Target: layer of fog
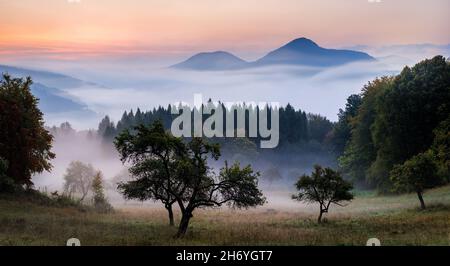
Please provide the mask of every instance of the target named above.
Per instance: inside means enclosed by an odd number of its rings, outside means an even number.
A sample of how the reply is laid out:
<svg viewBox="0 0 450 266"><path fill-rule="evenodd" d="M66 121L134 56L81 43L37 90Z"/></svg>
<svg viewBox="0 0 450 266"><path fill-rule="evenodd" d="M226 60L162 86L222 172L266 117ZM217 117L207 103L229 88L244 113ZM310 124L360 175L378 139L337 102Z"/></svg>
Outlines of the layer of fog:
<svg viewBox="0 0 450 266"><path fill-rule="evenodd" d="M365 50L378 57L376 62L366 63L356 63L327 69L287 66L278 66L237 71L211 72L180 71L167 68L168 62L157 64L152 61L140 61L124 59L113 61L45 61L41 62L47 69L64 73L83 80L94 82L102 86L85 86L65 90L68 94L86 104L95 114L88 117L75 114L46 114L46 124L50 126L68 121L78 130L96 128L101 118L108 113L116 122L125 110L140 108L146 110L162 105L182 101L192 103L194 93L202 93L205 101L209 99L224 101L279 102L283 105L289 103L308 112L323 114L332 120L336 120L338 110L344 106L346 99L350 94L359 93L364 84L378 76L397 74L405 65L412 65L421 60L439 54L449 57L448 46L437 48L412 47L402 48L397 47L373 48L365 46L359 50ZM103 172L109 189L107 194L116 205L126 203L114 189L116 185L112 180L119 174L123 175L125 167L121 163L115 150L110 146L106 145L98 138L89 138L84 132L71 137L56 136L53 149L57 156L52 163L54 167L51 173L43 173L32 178L36 187L48 191L61 190L65 171L70 162L76 160L91 164ZM263 189L268 199L270 207L288 206L293 207L297 204L290 199L290 194L294 193L292 180L304 173L309 173L312 166L311 161L320 161L321 158L304 159L299 157L289 168L278 169L282 178L273 184L263 182ZM256 170L266 171L270 168L264 161L254 165Z"/></svg>
<svg viewBox="0 0 450 266"><path fill-rule="evenodd" d="M124 110L136 109L147 110L161 105L165 106L178 101L193 102L193 93L202 93L205 99L228 101L279 102L284 105L288 103L307 111L324 115L336 121L338 109L344 106L346 98L351 94L360 92L363 85L378 76L396 74L406 65L413 65L419 61L440 54L449 57L450 49L448 45L425 45L410 45L378 47L363 46L351 47L353 49L365 51L377 58L377 62L367 63L355 63L333 68L322 69L290 66L278 66L237 71L213 72L179 71L166 67L182 60L182 56L164 58L144 56L101 58L85 58L60 60L44 57L31 59L24 57L20 60L5 62L25 67L41 68L69 75L98 85L92 86L88 84L82 87L66 89L66 93L86 105L96 113L88 117L74 113L58 113L46 114L47 125L58 124L67 120L79 129L96 128L99 120L105 115L109 115L116 121L120 118Z"/></svg>
<svg viewBox="0 0 450 266"><path fill-rule="evenodd" d="M367 81L377 76L395 73L396 69L392 69L380 61L375 63L358 63L330 69L312 69L305 67L295 67L277 66L273 67L223 72L209 72L183 71L168 69L151 70L147 73L136 73L116 75L110 79L127 79L132 81L130 86L118 88L100 88L84 87L70 90L66 92L85 103L95 112L110 114L116 121L125 110L135 109L139 107L143 110L147 110L159 105L165 105L181 101L192 103L194 93L201 93L206 102L209 98L226 102L278 102L283 105L289 103L308 112L319 113L335 121L337 112L350 94L358 92ZM139 81L134 85L135 80Z"/></svg>
<svg viewBox="0 0 450 266"><path fill-rule="evenodd" d="M64 190L64 176L70 163L74 161L79 161L85 164L90 164L97 170L102 172L104 180L104 185L108 199L115 206L153 206L152 200L144 203L136 201L129 201L124 199L117 189L118 182L130 180L128 169L129 165L121 163L119 155L111 143L105 141L94 132L84 131L71 131L62 133L58 130L51 129L54 139L52 151L56 154L56 158L52 161L53 169L49 172L45 172L35 175L32 180L36 189L49 193L57 191L61 194ZM300 175L311 172L314 162L327 166L331 163L329 159L322 155L306 153L302 154L298 153L294 156L284 155L261 156L255 159L240 159L239 154L228 155L224 154L219 161L209 161L213 172L218 173L226 160L230 162L238 161L243 165L251 164L253 169L261 174L259 180L259 186L263 191L268 201L265 208L286 207L295 207L297 203L291 200L291 195L295 192L293 184ZM161 206L158 202L155 206Z"/></svg>

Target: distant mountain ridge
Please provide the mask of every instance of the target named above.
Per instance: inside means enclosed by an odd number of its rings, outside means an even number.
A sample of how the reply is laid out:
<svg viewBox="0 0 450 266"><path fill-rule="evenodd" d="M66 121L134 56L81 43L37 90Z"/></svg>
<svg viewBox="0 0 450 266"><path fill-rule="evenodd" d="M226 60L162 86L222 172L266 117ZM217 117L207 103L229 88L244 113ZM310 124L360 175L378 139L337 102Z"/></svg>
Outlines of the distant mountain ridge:
<svg viewBox="0 0 450 266"><path fill-rule="evenodd" d="M253 62L248 62L228 52L220 51L209 53L199 53L178 64L172 66L172 68L195 70L232 70L253 67L272 65L296 65L320 67L329 67L336 66L358 61L371 61L376 59L366 53L357 51L332 49L323 48L311 40L306 38L298 38L277 49L270 52L263 57Z"/></svg>
<svg viewBox="0 0 450 266"><path fill-rule="evenodd" d="M6 65L0 65L0 73L8 73L15 77L24 77L31 76L34 82L38 82L50 87L57 87L60 89L68 89L83 86L86 82L73 77L62 74L52 72L43 70L37 70L19 67Z"/></svg>
<svg viewBox="0 0 450 266"><path fill-rule="evenodd" d="M298 38L275 50L270 52L265 56L255 62L257 65L280 64L290 64L299 65L316 66L327 67L340 65L357 61L370 61L375 59L366 53L349 50L326 49L321 47L314 42L306 38Z"/></svg>
<svg viewBox="0 0 450 266"><path fill-rule="evenodd" d="M199 53L180 63L171 67L182 69L203 70L218 70L235 69L242 68L246 67L249 63L230 53L222 51L218 51L214 52L207 52Z"/></svg>
<svg viewBox="0 0 450 266"><path fill-rule="evenodd" d="M91 112L85 104L77 101L62 90L65 89L69 89L83 86L90 83L68 76L61 74L47 71L28 69L19 67L4 65L0 65L0 74L7 73L13 77L23 78L29 76L33 79L33 83L31 86L31 91L39 100L39 108L46 114L53 113L80 112L89 113ZM0 75L0 80L3 78Z"/></svg>

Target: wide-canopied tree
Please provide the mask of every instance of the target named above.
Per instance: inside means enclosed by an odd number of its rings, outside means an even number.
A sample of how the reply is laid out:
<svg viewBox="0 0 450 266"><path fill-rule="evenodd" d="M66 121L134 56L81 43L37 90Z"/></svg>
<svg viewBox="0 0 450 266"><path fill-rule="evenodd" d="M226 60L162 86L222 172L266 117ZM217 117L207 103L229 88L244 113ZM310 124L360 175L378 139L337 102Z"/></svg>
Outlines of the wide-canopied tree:
<svg viewBox="0 0 450 266"><path fill-rule="evenodd" d="M328 213L330 205L333 204L340 206L344 206L340 203L343 201L349 201L353 199L353 195L349 192L353 189L353 185L349 182L343 179L339 172L337 172L330 168L323 168L318 165L316 165L311 175L302 175L295 185L299 192L292 196L293 199L310 203L319 203L320 211L318 218L318 223L322 223L322 217L324 213Z"/></svg>
<svg viewBox="0 0 450 266"><path fill-rule="evenodd" d="M172 136L169 132L165 132L161 122L157 121L149 127L142 125L135 128L135 135L126 130L116 138L115 144L124 162L130 162L133 166L129 169L134 178L131 182L122 183L119 187L127 198L150 199L161 201L165 204L176 202L180 209L182 215L176 237L183 237L187 230L194 211L199 208L216 207L226 204L232 207L243 208L264 204L265 199L257 186L259 173L254 173L250 166L242 168L237 164L231 166L225 165L218 174L214 173L208 165L208 159L218 160L220 154L219 145L211 144L200 138L194 138L187 142Z"/></svg>

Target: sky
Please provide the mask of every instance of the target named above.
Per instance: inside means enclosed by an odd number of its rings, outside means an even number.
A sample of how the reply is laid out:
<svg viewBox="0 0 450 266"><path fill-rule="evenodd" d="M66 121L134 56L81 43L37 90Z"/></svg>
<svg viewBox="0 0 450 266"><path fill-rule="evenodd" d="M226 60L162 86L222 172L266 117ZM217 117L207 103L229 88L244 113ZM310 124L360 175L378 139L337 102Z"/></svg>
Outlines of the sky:
<svg viewBox="0 0 450 266"><path fill-rule="evenodd" d="M0 54L46 53L61 57L75 54L79 56L95 56L101 54L148 54L156 56L166 56L190 53L198 51L226 50L237 53L244 57L256 57L297 37L307 37L326 47L340 47L365 44L378 46L382 45L430 43L437 44L450 44L450 17L447 13L450 9L450 1L446 0L252 0L230 0L224 1L202 0L11 0L0 0Z"/></svg>
<svg viewBox="0 0 450 266"><path fill-rule="evenodd" d="M307 111L324 115L336 122L338 109L344 107L347 96L360 92L363 85L377 77L398 73L406 65L413 65L421 60L438 55L450 56L450 0L444 0L170 0L0 0L0 64L11 65L39 70L47 70L68 75L95 84L66 90L67 95L89 107L97 115L91 117L65 113L45 114L48 126L68 121L78 128L95 128L103 115L110 115L116 122L124 111L139 107L143 110L180 101L191 102L194 93L202 93L206 99L226 101L258 101L288 103ZM357 63L323 70L312 76L303 75L309 71L301 67L273 67L255 70L251 69L229 73L204 73L177 71L166 68L199 52L225 50L247 60L254 60L298 37L306 37L327 48L345 48L364 51L377 58L376 62L361 64Z"/></svg>

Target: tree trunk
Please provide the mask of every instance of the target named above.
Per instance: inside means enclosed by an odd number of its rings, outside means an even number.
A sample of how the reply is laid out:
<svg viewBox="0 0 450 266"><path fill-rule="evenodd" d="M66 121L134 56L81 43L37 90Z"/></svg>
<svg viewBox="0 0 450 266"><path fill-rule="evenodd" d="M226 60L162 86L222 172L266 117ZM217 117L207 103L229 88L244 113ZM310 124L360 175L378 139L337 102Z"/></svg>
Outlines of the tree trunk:
<svg viewBox="0 0 450 266"><path fill-rule="evenodd" d="M178 231L176 235L176 238L181 238L185 235L188 228L189 222L192 216L192 213L187 211L183 212L181 220L179 226Z"/></svg>
<svg viewBox="0 0 450 266"><path fill-rule="evenodd" d="M318 219L318 220L319 225L322 221L323 210L320 210L320 213Z"/></svg>
<svg viewBox="0 0 450 266"><path fill-rule="evenodd" d="M417 191L417 195L419 199L421 205L421 209L426 209L425 203L422 196L422 191Z"/></svg>
<svg viewBox="0 0 450 266"><path fill-rule="evenodd" d="M86 197L87 193L83 193L81 198L79 199L79 203L83 202L83 201L85 198Z"/></svg>
<svg viewBox="0 0 450 266"><path fill-rule="evenodd" d="M174 226L174 217L172 208L172 204L168 204L166 205L165 206L166 210L167 209L169 217L169 224L170 226Z"/></svg>

